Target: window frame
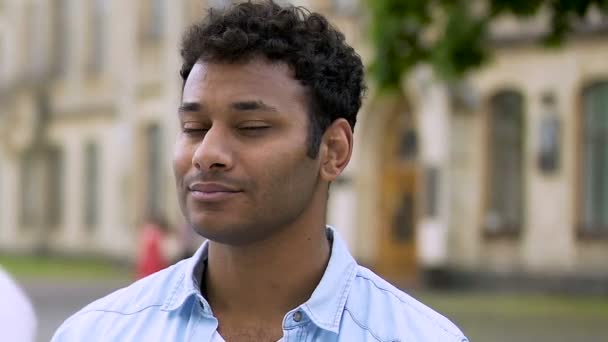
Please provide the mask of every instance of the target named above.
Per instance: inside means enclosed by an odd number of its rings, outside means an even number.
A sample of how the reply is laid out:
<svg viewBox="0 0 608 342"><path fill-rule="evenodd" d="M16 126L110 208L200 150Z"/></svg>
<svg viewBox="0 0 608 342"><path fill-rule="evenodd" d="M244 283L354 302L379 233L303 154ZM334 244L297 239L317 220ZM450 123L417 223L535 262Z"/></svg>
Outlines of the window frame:
<svg viewBox="0 0 608 342"><path fill-rule="evenodd" d="M482 208L480 221L482 234L486 239L500 238L517 239L522 235L527 223L527 208L526 204L527 182L527 177L526 173L527 165L526 151L527 141L527 125L526 118L527 100L524 92L512 87L503 87L494 92L487 98L485 108L483 146L484 144L483 177ZM521 155L520 166L521 170L520 185L520 222L518 224L504 225L498 229L494 229L490 228L487 222L487 218L493 205L492 200L492 194L494 190L493 181L493 161L492 154L494 150L492 142L494 108L494 103L500 95L513 94L518 96L521 104L520 113L520 135Z"/></svg>
<svg viewBox="0 0 608 342"><path fill-rule="evenodd" d="M576 234L579 239L597 239L608 240L608 224L597 227L593 224L591 229L584 221L586 200L585 186L586 166L585 156L586 150L586 125L587 119L586 100L586 96L595 89L602 87L606 87L608 94L608 78L604 78L587 83L582 89L579 95L577 113L578 113L576 122L577 126L577 133L576 150L577 154L576 159L576 170L575 174L576 178L575 183L576 189L575 191L577 200L576 201L575 226ZM608 176L605 176L605 181L608 181Z"/></svg>

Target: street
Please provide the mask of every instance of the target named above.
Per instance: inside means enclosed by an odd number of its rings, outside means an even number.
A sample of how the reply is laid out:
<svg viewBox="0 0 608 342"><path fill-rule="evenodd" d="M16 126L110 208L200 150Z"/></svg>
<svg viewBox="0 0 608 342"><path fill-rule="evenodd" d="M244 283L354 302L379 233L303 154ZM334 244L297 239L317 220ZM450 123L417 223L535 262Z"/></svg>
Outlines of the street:
<svg viewBox="0 0 608 342"><path fill-rule="evenodd" d="M87 304L127 284L123 282L115 281L86 281L82 280L67 282L55 279L29 279L19 281L32 300L35 308L38 319L38 328L37 341L42 342L48 342L51 338L54 332L63 321L75 312Z"/></svg>

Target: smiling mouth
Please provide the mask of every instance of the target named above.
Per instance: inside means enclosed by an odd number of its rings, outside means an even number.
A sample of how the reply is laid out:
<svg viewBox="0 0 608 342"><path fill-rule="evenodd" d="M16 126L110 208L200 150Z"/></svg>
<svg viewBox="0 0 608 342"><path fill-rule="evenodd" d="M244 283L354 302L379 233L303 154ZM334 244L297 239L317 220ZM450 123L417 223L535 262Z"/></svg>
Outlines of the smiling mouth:
<svg viewBox="0 0 608 342"><path fill-rule="evenodd" d="M193 199L203 202L215 202L227 199L243 191L241 191L222 184L212 183L195 183L188 187L189 192Z"/></svg>

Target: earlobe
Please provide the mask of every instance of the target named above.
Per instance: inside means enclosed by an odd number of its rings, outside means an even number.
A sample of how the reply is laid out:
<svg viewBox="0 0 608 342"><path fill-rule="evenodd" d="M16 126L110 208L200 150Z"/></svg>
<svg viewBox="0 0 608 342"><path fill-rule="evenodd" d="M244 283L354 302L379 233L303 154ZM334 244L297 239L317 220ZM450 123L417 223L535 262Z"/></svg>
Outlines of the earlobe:
<svg viewBox="0 0 608 342"><path fill-rule="evenodd" d="M342 172L350 160L352 153L353 137L350 125L345 119L338 119L329 126L324 135L322 143L322 157L321 174L322 178L329 182L334 181Z"/></svg>

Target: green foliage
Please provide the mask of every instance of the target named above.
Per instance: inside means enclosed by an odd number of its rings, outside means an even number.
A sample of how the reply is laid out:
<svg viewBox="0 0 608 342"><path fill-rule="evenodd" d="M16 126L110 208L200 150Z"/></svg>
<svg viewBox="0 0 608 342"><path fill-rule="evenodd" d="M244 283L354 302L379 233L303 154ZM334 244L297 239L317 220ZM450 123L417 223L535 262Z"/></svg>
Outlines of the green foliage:
<svg viewBox="0 0 608 342"><path fill-rule="evenodd" d="M371 66L371 73L381 88L393 88L398 87L401 77L419 63L430 63L441 77L449 81L457 79L470 70L480 66L489 59L488 28L492 21L502 15L512 15L518 17L530 17L535 15L542 9L547 9L551 19L544 43L550 46L559 45L573 28L574 23L581 21L594 6L604 13L608 12L608 0L485 0L481 1L461 0L368 0L371 13L371 36L377 56Z"/></svg>
<svg viewBox="0 0 608 342"><path fill-rule="evenodd" d="M480 65L487 60L488 54L483 44L487 27L487 20L473 17L469 7L469 1L464 1L455 1L445 7L449 14L442 33L437 41L433 43L430 62L433 64L440 75L449 80L455 79L469 69Z"/></svg>
<svg viewBox="0 0 608 342"><path fill-rule="evenodd" d="M430 13L430 2L423 0L397 1L384 0L371 2L373 17L371 35L377 51L376 59L371 68L379 83L389 87L398 85L401 74L395 71L406 70L421 60L429 59L429 51L422 42L422 35L432 21Z"/></svg>

